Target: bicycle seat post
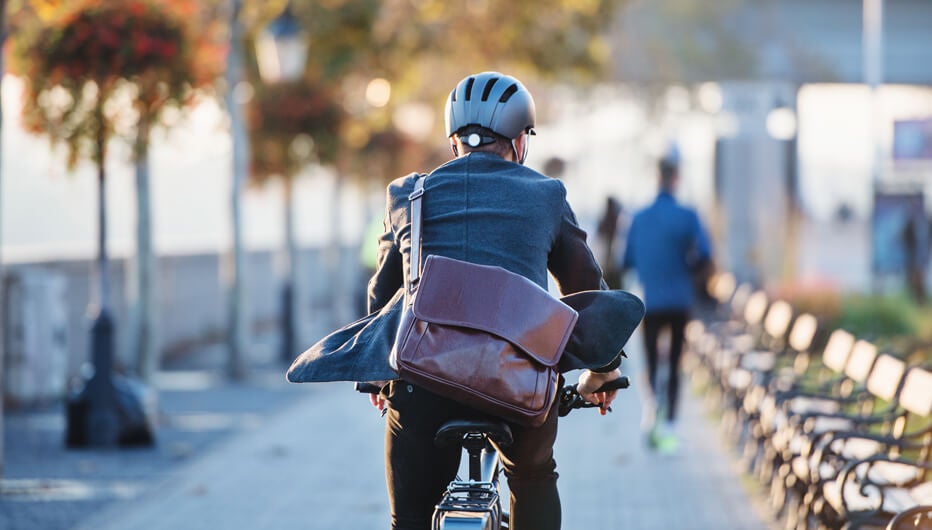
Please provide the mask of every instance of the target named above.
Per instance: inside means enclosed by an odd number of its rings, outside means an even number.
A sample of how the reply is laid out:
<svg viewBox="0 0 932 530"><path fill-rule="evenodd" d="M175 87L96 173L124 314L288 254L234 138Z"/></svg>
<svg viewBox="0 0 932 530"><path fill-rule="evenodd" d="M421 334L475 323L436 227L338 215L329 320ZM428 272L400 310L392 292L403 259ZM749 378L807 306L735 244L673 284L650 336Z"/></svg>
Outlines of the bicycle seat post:
<svg viewBox="0 0 932 530"><path fill-rule="evenodd" d="M478 432L467 432L462 439L462 446L468 453L469 477L469 481L482 482L481 459L481 454L487 443L486 436Z"/></svg>

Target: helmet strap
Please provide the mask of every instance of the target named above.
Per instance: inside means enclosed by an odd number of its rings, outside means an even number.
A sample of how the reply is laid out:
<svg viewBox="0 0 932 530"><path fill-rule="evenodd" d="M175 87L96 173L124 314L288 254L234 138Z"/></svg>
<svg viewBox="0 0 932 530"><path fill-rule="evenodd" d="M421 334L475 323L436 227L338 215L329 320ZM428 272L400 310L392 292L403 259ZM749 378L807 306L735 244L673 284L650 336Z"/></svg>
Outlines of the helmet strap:
<svg viewBox="0 0 932 530"><path fill-rule="evenodd" d="M511 143L515 157L517 163L524 165L527 157L528 149L528 141L526 134L524 139L522 152L519 156L515 141L517 140L512 138Z"/></svg>

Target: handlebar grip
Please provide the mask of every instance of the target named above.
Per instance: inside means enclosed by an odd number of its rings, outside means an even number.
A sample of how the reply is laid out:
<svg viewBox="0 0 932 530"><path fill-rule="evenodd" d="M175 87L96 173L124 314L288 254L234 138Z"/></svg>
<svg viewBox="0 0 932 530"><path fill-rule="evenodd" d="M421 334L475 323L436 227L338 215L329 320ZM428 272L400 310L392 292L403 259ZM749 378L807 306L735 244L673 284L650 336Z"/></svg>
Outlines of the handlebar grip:
<svg viewBox="0 0 932 530"><path fill-rule="evenodd" d="M620 378L605 383L601 386L595 391L596 393L601 392L606 392L614 390L627 389L630 385L630 380L628 376L621 376Z"/></svg>
<svg viewBox="0 0 932 530"><path fill-rule="evenodd" d="M375 394L379 394L381 390L380 387L371 383L361 382L356 382L354 387L357 392L362 393Z"/></svg>

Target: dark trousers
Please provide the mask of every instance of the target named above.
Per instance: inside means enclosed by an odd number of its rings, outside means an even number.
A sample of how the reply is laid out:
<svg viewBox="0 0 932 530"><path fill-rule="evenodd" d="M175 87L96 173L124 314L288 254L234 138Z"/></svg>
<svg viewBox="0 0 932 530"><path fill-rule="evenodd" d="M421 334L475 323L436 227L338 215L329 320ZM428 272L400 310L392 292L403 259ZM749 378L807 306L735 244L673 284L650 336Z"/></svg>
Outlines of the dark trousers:
<svg viewBox="0 0 932 530"><path fill-rule="evenodd" d="M459 446L437 447L433 437L440 426L451 419L483 417L481 413L402 381L393 381L387 389L387 397L390 403L387 415L385 447L386 455L386 474L393 530L429 530L434 507L442 496L449 482L455 478L462 450ZM511 528L517 530L559 530L561 523L561 509L557 486L556 464L553 455L553 445L556 439L558 414L555 406L541 427L533 428L510 424L515 440L511 446L498 448L511 493L510 506Z"/></svg>
<svg viewBox="0 0 932 530"><path fill-rule="evenodd" d="M648 312L643 319L643 330L647 360L648 375L651 388L659 406L665 405L668 420L674 421L679 391L679 365L683 347L685 327L689 316L688 311L682 310L670 310L668 311ZM658 395L658 341L660 333L665 327L669 327L671 335L669 358L669 374L666 391L666 403L662 402L663 396Z"/></svg>

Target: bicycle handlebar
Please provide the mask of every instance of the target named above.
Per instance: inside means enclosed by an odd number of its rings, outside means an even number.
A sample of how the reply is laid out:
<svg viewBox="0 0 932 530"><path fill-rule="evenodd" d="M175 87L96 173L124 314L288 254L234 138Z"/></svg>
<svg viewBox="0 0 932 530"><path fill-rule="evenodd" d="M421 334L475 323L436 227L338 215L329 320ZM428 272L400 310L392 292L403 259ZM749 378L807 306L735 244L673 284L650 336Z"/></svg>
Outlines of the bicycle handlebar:
<svg viewBox="0 0 932 530"><path fill-rule="evenodd" d="M575 409L584 408L592 408L599 407L599 405L591 403L584 399L578 392L576 383L562 387L558 397L559 401L558 409L560 418L565 416ZM620 378L607 382L595 391L596 393L622 389L627 389L630 385L630 379L625 375ZM355 390L361 393L378 394L382 389L373 383L357 382L355 385ZM610 412L612 407L605 409Z"/></svg>
<svg viewBox="0 0 932 530"><path fill-rule="evenodd" d="M576 384L564 386L558 398L559 402L558 410L560 418L568 415L572 410L580 408L591 408L600 407L600 405L594 404L586 400L579 394ZM595 393L606 392L628 388L630 385L630 379L626 376L622 376L617 379L605 383L594 391ZM611 412L611 407L607 407L606 411Z"/></svg>

